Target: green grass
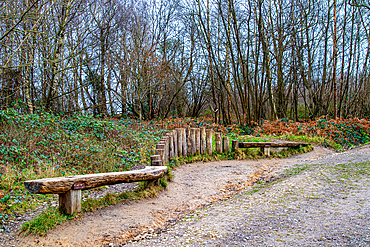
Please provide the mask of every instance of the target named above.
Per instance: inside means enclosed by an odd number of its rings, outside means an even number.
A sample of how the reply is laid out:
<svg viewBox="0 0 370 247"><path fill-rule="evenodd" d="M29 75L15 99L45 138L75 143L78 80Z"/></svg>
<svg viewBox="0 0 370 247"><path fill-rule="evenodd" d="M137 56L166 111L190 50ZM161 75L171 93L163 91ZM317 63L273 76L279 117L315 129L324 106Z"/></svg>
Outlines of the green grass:
<svg viewBox="0 0 370 247"><path fill-rule="evenodd" d="M46 235L48 231L49 230L62 223L68 220L73 218L73 216L68 216L60 213L58 208L49 208L44 211L37 217L28 222L23 223L22 227L21 228L21 232L25 233L26 235L30 234L37 235Z"/></svg>
<svg viewBox="0 0 370 247"><path fill-rule="evenodd" d="M150 164L150 155L154 154L154 145L166 131L161 128L155 123L145 122L129 119L99 119L88 115L78 114L71 116L59 116L47 113L32 114L22 115L12 109L0 112L0 197L4 196L0 203L0 214L8 220L26 212L37 208L50 200L52 196L29 194L22 183L26 180L84 174L121 171L129 170L131 165L144 164Z"/></svg>

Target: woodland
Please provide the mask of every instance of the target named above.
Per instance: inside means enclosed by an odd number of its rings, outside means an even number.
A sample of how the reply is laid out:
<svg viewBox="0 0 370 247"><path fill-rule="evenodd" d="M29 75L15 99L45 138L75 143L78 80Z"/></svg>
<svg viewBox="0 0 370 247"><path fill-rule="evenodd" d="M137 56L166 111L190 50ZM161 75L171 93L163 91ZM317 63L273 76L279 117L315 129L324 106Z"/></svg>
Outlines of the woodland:
<svg viewBox="0 0 370 247"><path fill-rule="evenodd" d="M69 115L79 112L96 116L129 117L145 120L168 118L210 116L218 123L229 124L233 122L248 124L265 119L289 118L297 121L301 119L314 119L323 115L333 118L368 117L370 109L369 56L370 52L370 4L364 0L294 0L251 0L247 1L225 0L142 0L138 1L110 0L16 0L0 2L0 110L13 108L20 113L50 112Z"/></svg>
<svg viewBox="0 0 370 247"><path fill-rule="evenodd" d="M204 127L219 132L233 140L257 142L275 138L321 145L340 151L370 142L370 3L365 0L136 0L14 0L0 2L0 231L16 232L20 229L27 234L44 234L56 225L72 218L62 214L54 207L55 197L29 194L22 183L27 180L82 174L125 171L138 164L150 164L150 157L155 151L155 144L170 130L181 127ZM137 191L106 195L102 198L88 199L83 202L83 213L125 200L153 196L168 185L165 180L159 187L153 189L142 183ZM250 149L239 152L217 153L203 156L197 155L171 160L167 165L169 170L178 165L191 162L232 159L251 159L266 158L258 150ZM281 158L311 150L303 149L271 153L272 158ZM24 220L27 214L32 220Z"/></svg>

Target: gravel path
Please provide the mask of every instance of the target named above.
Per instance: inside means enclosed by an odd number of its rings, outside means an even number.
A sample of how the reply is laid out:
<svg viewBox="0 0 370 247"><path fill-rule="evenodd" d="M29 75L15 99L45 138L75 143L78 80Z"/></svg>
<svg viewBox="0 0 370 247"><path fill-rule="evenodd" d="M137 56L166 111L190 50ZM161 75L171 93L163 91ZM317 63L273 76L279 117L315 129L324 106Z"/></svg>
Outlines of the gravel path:
<svg viewBox="0 0 370 247"><path fill-rule="evenodd" d="M300 168L293 170L291 163L277 170L275 175L269 182L255 186L236 194L226 201L219 202L199 210L183 218L181 222L158 233L148 236L143 240L126 245L129 246L370 246L370 145L337 154L331 154L312 160L297 163ZM299 175L277 175L283 168L288 168L292 171L296 171Z"/></svg>

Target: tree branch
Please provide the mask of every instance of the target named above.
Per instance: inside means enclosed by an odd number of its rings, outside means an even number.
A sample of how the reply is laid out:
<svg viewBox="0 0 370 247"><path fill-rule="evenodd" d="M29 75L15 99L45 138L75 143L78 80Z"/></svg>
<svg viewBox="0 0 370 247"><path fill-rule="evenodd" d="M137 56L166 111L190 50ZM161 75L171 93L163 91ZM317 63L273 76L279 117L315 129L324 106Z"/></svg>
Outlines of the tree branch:
<svg viewBox="0 0 370 247"><path fill-rule="evenodd" d="M16 24L15 24L7 31L0 37L0 41L2 40L14 30L23 20L23 19L28 12L34 7L39 0L35 0L33 4L24 12Z"/></svg>

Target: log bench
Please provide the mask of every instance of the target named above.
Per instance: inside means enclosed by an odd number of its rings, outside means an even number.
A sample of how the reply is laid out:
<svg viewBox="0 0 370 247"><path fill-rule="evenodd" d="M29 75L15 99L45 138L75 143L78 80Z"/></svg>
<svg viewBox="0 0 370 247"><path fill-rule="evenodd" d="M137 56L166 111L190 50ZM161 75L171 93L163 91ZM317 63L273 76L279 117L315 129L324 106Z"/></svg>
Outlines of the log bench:
<svg viewBox="0 0 370 247"><path fill-rule="evenodd" d="M234 146L237 146L239 148L260 148L262 153L266 156L269 157L270 155L270 149L271 147L275 148L280 147L288 147L297 148L304 147L309 145L311 144L299 142L287 142L283 143L269 142L241 142L237 145Z"/></svg>
<svg viewBox="0 0 370 247"><path fill-rule="evenodd" d="M63 177L49 178L25 181L24 184L26 188L30 193L41 194L59 194L59 208L61 212L70 215L76 212L81 212L81 190L86 190L105 185L112 185L122 183L128 183L140 181L154 180L163 177L167 171L167 166L147 166L143 169L130 171L94 174L80 175Z"/></svg>

